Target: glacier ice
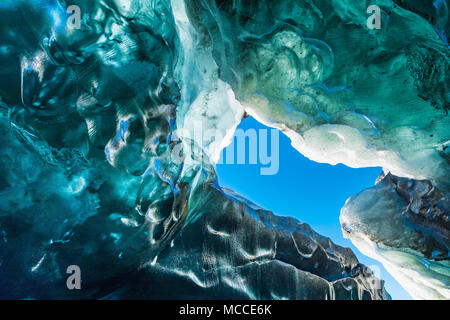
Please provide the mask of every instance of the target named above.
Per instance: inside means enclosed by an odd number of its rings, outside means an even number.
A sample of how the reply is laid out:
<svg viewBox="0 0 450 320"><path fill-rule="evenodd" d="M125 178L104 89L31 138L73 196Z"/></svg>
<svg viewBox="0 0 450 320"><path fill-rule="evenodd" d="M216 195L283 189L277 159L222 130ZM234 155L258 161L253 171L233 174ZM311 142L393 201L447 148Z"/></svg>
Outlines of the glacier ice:
<svg viewBox="0 0 450 320"><path fill-rule="evenodd" d="M335 245L295 219L277 217L217 187L214 165L222 148L230 139L244 112L230 85L219 77L220 70L209 47L202 45L191 24L182 1L106 1L88 5L89 1L74 1L83 13L80 29L67 30L61 24L66 14L60 1L16 1L2 5L6 18L1 23L0 35L5 43L2 53L0 138L2 146L0 208L0 296L4 298L195 298L389 299L382 283L366 266L360 265L351 251ZM79 265L82 271L82 291L68 291L65 285L65 271L68 265ZM197 125L215 131L210 136L197 134ZM33 24L21 24L20 17L28 18Z"/></svg>
<svg viewBox="0 0 450 320"><path fill-rule="evenodd" d="M382 282L357 260L351 250L342 248L295 219L278 217L221 188L216 183L215 164L245 113L288 134L297 150L315 161L354 166L382 166L408 183L425 178L445 199L429 198L430 205L444 203L442 222L424 220L432 238L443 233L435 242L414 248L407 238L398 241L432 267L422 273L417 297L447 297L445 247L448 241L448 162L449 120L447 19L445 15L446 2L436 7L416 1L380 1L386 22L379 32L365 29L367 1L355 1L157 0L70 1L82 12L79 28L68 28L64 22L68 17L65 0L10 0L0 3L0 138L2 149L0 163L0 298L160 298L389 299ZM345 225L354 225L352 239L373 229L358 230L364 215L359 213L360 204L351 199L342 210L352 216ZM68 291L65 286L66 267L79 264L83 275L83 291ZM404 209L398 204L386 212L395 215ZM396 194L382 194L379 202L390 201ZM416 271L417 261L410 257L408 268ZM378 232L370 240L381 246Z"/></svg>
<svg viewBox="0 0 450 320"><path fill-rule="evenodd" d="M374 277L369 269L359 263L351 251L333 244L328 238L318 235L307 225L291 218L278 217L249 203L230 192L222 190L214 183L212 167L199 169L190 176L183 177L184 181L177 182L177 191L169 190L169 184L153 173L146 175L143 185L138 179L95 158L85 160L81 154L52 148L38 139L33 144L25 143L18 138L30 138L29 133L15 131L4 117L0 120L2 146L15 151L0 159L1 166L7 175L3 175L0 209L1 232L0 245L0 298L102 298L106 299L153 298L172 298L310 299L389 299L382 281ZM82 271L82 290L66 290L65 269L70 265L78 265ZM32 147L38 147L53 160L49 163ZM134 198L140 199L135 211Z"/></svg>
<svg viewBox="0 0 450 320"><path fill-rule="evenodd" d="M384 13L382 30L369 30L366 26L366 10L372 2L368 1L300 1L284 0L272 2L243 0L239 1L187 1L193 24L211 46L223 79L230 83L245 111L267 125L279 128L291 138L293 146L312 160L331 164L342 163L352 167L382 166L394 174L415 179L430 179L437 184L448 188L448 145L450 138L448 110L450 101L448 90L449 48L432 25L420 16L401 6L407 2L409 9L415 8L441 26L447 24L447 18L439 13L431 1L377 1Z"/></svg>
<svg viewBox="0 0 450 320"><path fill-rule="evenodd" d="M311 160L333 164L342 163L352 167L381 166L394 175L411 179L411 184L418 180L429 180L433 188L442 189L444 200L448 202L450 121L448 114L450 103L449 86L448 1L378 1L383 13L381 30L369 30L366 25L365 9L372 3L368 1L297 1L283 0L269 3L262 1L187 1L194 26L212 48L222 76L232 87L244 110L266 125L278 128L290 138L294 147ZM417 298L448 298L448 273L445 268L437 273L430 272L412 282L410 274L400 282ZM344 208L343 219L348 219L346 225L358 224L368 211L382 219L383 213L361 206L355 209ZM401 236L402 250L391 251L391 271L404 268L400 252L418 250ZM367 237L366 233L372 226L377 234L370 243L382 237L382 232L365 220L366 228L350 235L353 241ZM448 246L448 224L445 219L438 223L442 242ZM402 216L403 207L391 207L389 213ZM400 224L397 230L392 226L392 240L399 236L403 230ZM439 260L441 265L448 266L449 257L444 254ZM379 193L381 203L393 205ZM409 228L406 234L414 238L415 232ZM429 200L435 206L439 200L434 198ZM448 205L441 209L448 215ZM417 264L411 259L411 270ZM437 231L429 226L431 235ZM385 262L383 258L370 254Z"/></svg>
<svg viewBox="0 0 450 320"><path fill-rule="evenodd" d="M450 289L448 282L450 278L449 243L450 204L449 193L438 189L428 181L419 181L396 177L389 173L383 173L376 185L350 198L342 209L340 218L343 232L363 253L382 262L386 268L408 291L415 299L450 299Z"/></svg>
<svg viewBox="0 0 450 320"><path fill-rule="evenodd" d="M389 299L381 280L376 278L369 269L358 262L351 250L334 245L330 239L319 235L307 225L291 218L278 217L234 195L231 191L221 190L214 182L213 167L198 168L175 185L176 191L156 173L148 173L142 181L95 158L85 159L81 153L53 148L21 128L11 127L6 118L2 116L0 123L0 138L6 157L0 157L0 163L3 171L0 210L1 233L0 244L0 298L32 298L36 299L87 298L123 299L136 298L179 298L302 299ZM82 271L82 290L68 291L65 285L65 269L70 265L78 265ZM133 198L139 199L135 211Z"/></svg>

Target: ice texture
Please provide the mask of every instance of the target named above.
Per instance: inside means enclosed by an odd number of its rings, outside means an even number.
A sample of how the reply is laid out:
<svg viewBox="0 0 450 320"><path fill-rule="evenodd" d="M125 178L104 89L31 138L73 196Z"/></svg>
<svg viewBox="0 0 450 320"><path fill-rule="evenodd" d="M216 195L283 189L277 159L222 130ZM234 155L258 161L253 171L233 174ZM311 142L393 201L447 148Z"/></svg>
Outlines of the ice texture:
<svg viewBox="0 0 450 320"><path fill-rule="evenodd" d="M54 0L4 0L0 2L0 142L0 298L218 298L311 299L389 299L382 282L358 262L351 250L339 247L295 219L276 216L217 186L215 164L245 113L264 123L280 129L290 137L295 148L312 160L355 167L379 165L401 178L411 208L431 208L433 218L420 216L421 227L427 230L424 244L417 244L407 236L414 228L402 221L391 227L391 239L374 227L384 214L403 215L404 207L396 202L383 213L370 208L359 214L359 202L349 201L343 211L344 226L353 226L351 237L371 238L370 242L402 249L430 264L410 290L422 292L415 297L448 297L448 274L445 270L448 254L449 126L448 66L449 62L447 7L446 1L377 1L383 10L382 30L368 30L366 25L368 1L331 0L279 1L239 0L74 0L69 3L80 8L80 26L67 26L69 2ZM67 290L65 269L74 264L82 269L82 290ZM409 183L439 193L418 199ZM365 213L377 215L370 226L361 231ZM395 274L400 250L394 249L391 271ZM396 194L381 193L376 200L389 202ZM404 268L417 269L418 262L411 257Z"/></svg>
<svg viewBox="0 0 450 320"><path fill-rule="evenodd" d="M449 257L450 235L450 206L449 193L438 189L428 181L419 181L396 177L389 173L383 173L376 185L350 198L342 209L340 218L343 232L363 253L382 262L385 267L407 290L415 299L450 299L450 261Z"/></svg>
<svg viewBox="0 0 450 320"><path fill-rule="evenodd" d="M307 225L291 218L276 216L240 198L229 191L222 190L215 184L212 168L199 168L190 176L176 182L176 192L156 174L149 174L142 182L98 159L85 160L81 155L49 147L45 142L34 139L32 144L20 140L31 138L28 133L11 128L6 119L0 118L0 140L9 156L0 158L0 164L7 175L2 175L0 253L0 298L66 299L81 298L124 299L175 299L186 298L207 299L222 298L245 299L388 299L382 280L375 278L369 269L358 262L351 250L333 244L330 239L319 235ZM82 270L82 289L70 291L66 287L66 267L77 264ZM137 196L138 202L136 211L134 200ZM145 194L146 204L140 199Z"/></svg>
<svg viewBox="0 0 450 320"><path fill-rule="evenodd" d="M448 27L448 7L446 1L376 1L382 11L381 30L368 30L366 12L372 1L333 0L299 1L286 0L272 1L242 0L234 1L186 0L193 24L211 46L223 79L230 83L245 111L267 125L279 128L290 137L295 148L312 160L332 164L343 163L351 167L382 166L395 175L418 179L428 179L442 187L449 188L449 149L450 131L448 77L450 55L448 44L445 40ZM421 17L426 15L435 25Z"/></svg>
<svg viewBox="0 0 450 320"><path fill-rule="evenodd" d="M80 28L66 28L67 15L64 1L2 1L1 6L0 37L2 41L0 53L0 140L2 148L0 165L0 298L105 298L242 298L289 299L389 299L382 282L369 269L358 262L351 250L334 245L331 240L316 233L307 225L291 218L278 217L219 187L216 182L215 163L221 150L229 141L244 112L230 85L220 77L220 70L210 46L204 44L189 18L183 1L71 1L81 9ZM66 287L67 269L72 264L81 268L82 290L70 290ZM198 135L198 126L215 131L214 135Z"/></svg>
<svg viewBox="0 0 450 320"><path fill-rule="evenodd" d="M427 255L420 261L424 266L418 267L419 262L402 252L411 252L414 257L418 250L412 239L418 240L416 227L404 225L404 208L396 202L389 202L391 196L380 192L372 199L387 207L379 210L352 200L343 210L344 231L350 225L364 226L348 234L361 250L387 264L385 258L363 247L362 238L369 243L380 243L386 231L378 227L387 214L401 219L395 224L387 224L391 233L389 239L396 242L399 249L390 251L389 269L399 278L398 274L407 273L400 281L415 298L448 298L449 283L448 264L449 215L448 199L450 170L449 163L450 120L448 113L450 104L449 83L450 50L448 44L448 1L379 1L375 4L382 8L381 30L368 30L366 10L374 2L368 1L299 1L283 0L270 2L246 0L229 1L187 0L187 7L194 26L212 48L214 56L221 70L221 78L230 83L237 98L246 112L265 124L282 130L291 139L293 147L312 160L333 164L342 163L351 167L381 166L394 175L410 179L404 183L429 185L430 190L440 190L441 198L429 197L427 206L440 208L443 218L421 221L431 238L439 239L438 263L429 265ZM429 270L416 277L419 268ZM404 190L414 195L415 190Z"/></svg>

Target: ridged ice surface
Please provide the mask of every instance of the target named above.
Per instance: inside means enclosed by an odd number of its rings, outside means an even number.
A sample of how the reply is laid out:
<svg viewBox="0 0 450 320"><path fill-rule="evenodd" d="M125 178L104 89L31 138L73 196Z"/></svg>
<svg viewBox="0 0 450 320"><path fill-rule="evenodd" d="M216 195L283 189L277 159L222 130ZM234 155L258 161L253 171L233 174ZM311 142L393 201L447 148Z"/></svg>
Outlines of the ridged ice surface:
<svg viewBox="0 0 450 320"><path fill-rule="evenodd" d="M437 187L448 191L449 94L448 85L449 50L445 40L448 33L446 2L380 1L385 21L381 30L366 30L366 1L288 1L138 0L72 1L81 11L80 28L67 28L66 1L48 0L7 0L0 3L0 239L0 298L227 298L302 299L389 299L382 282L358 262L351 250L341 248L295 219L278 217L217 186L214 166L245 112L287 133L299 151L316 161L360 166L379 165L399 176L430 180ZM66 290L66 267L77 264L82 270L82 290ZM430 230L448 242L448 225L437 221ZM441 291L447 273L424 275L438 282ZM214 130L215 135L198 135L198 127ZM448 205L440 217L448 217ZM428 260L430 254L417 249Z"/></svg>
<svg viewBox="0 0 450 320"><path fill-rule="evenodd" d="M196 28L213 48L213 54L221 70L221 77L230 83L245 111L267 125L278 128L290 137L295 148L312 160L331 164L342 163L352 167L381 166L393 174L411 179L402 184L405 193L415 194L416 190L404 184L426 186L440 197L427 197L427 207L440 209L439 218L424 219L417 225L405 218L404 207L392 199L392 194L365 190L364 195L372 193L372 202L362 202L352 199L343 210L344 232L347 226L357 225L348 235L361 250L382 261L415 298L449 298L448 247L449 232L448 217L449 211L448 198L450 171L449 164L450 118L448 114L450 104L449 85L450 52L448 44L448 1L378 1L382 13L380 30L369 30L366 26L367 15L363 14L372 2L368 1L260 1L225 1L217 2L188 0L188 10ZM389 267L382 255L374 254L374 244L382 243L386 232L390 232L388 239L397 245L389 252ZM440 248L421 256L420 241L425 241L429 251L434 246ZM432 254L438 255L436 264L432 263ZM438 242L429 244L427 238ZM407 203L421 201L409 199ZM379 203L383 208L371 206ZM425 179L432 182L417 182Z"/></svg>
<svg viewBox="0 0 450 320"><path fill-rule="evenodd" d="M377 5L382 8L381 30L369 30L366 25L368 16L365 11L374 1L333 0L329 1L255 1L250 0L226 1L187 1L190 14L197 29L212 46L214 56L221 70L221 76L229 82L246 111L267 125L280 128L290 137L295 148L312 160L331 164L342 163L352 167L382 166L396 175L419 179L430 179L448 188L450 124L448 113L450 103L448 74L450 62L450 53L445 34L448 27L448 7L446 1L378 1ZM435 26L422 17L427 17Z"/></svg>
<svg viewBox="0 0 450 320"><path fill-rule="evenodd" d="M382 281L374 277L369 269L359 264L351 250L334 245L331 240L316 233L307 225L290 218L278 217L238 198L230 192L224 193L212 182L213 173L199 169L193 175L198 182L179 182L177 192L167 191L169 185L153 174L148 175L139 194L156 194L146 203L139 202L139 212L145 210L142 216L133 207L141 181L94 158L85 161L81 154L55 149L36 139L31 143L25 143L20 139L32 139L28 133L11 128L5 118L0 119L1 142L9 156L1 158L0 164L7 174L2 176L0 259L0 298L41 298L171 299L176 298L297 299L388 299ZM75 264L82 269L82 289L71 291L66 288L66 267Z"/></svg>
<svg viewBox="0 0 450 320"><path fill-rule="evenodd" d="M380 177L380 181L372 188L365 190L349 199L342 210L340 218L344 234L364 253L382 262L388 271L417 299L450 299L450 288L448 284L450 277L449 247L450 209L449 194L438 189L428 182L411 180L396 177L389 174Z"/></svg>

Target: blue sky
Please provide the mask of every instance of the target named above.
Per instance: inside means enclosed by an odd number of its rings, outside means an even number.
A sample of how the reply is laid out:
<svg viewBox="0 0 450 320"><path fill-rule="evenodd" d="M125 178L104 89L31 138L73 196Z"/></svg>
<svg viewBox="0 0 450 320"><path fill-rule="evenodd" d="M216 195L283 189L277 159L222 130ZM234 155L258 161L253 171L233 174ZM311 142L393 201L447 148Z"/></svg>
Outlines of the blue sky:
<svg viewBox="0 0 450 320"><path fill-rule="evenodd" d="M339 217L341 207L350 196L368 187L372 186L382 170L381 168L367 168L355 169L340 165L335 166L313 162L300 154L291 146L289 138L279 133L279 169L276 175L261 175L260 168L265 167L258 160L258 164L217 164L217 170L220 185L233 190L264 208L272 211L281 216L291 216L309 224L314 230L323 235L330 237L335 243L345 247L350 247L356 254L360 262L368 266L378 266L381 271L381 278L386 281L385 285L393 299L411 299L410 295L387 272L380 263L361 254L348 239L344 239L340 228ZM250 117L241 122L238 129L264 129L271 130ZM269 154L271 149L270 140L267 138ZM235 142L230 146L235 148ZM246 154L250 150L246 147ZM270 139L270 130L268 135Z"/></svg>

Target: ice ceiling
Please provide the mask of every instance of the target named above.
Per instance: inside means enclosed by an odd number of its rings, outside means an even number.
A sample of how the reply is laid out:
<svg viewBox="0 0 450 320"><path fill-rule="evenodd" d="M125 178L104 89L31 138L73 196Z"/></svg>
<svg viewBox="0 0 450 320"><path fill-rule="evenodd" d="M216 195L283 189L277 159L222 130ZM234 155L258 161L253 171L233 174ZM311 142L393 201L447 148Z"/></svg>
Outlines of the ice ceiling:
<svg viewBox="0 0 450 320"><path fill-rule="evenodd" d="M276 1L244 0L146 0L62 1L50 0L4 1L0 5L0 136L2 152L0 158L0 298L150 298L389 299L382 282L358 262L352 251L338 246L295 219L279 217L216 185L215 162L245 113L291 137L294 148L312 160L355 167L382 166L385 172L374 187L350 198L341 212L342 231L366 254L380 260L414 298L450 299L449 226L449 83L448 10L447 1L376 1L382 12L382 29L369 30L366 23L369 1L329 0ZM66 267L77 264L83 272L83 290L66 289ZM80 8L80 28L67 28L68 5ZM215 131L215 135L198 135L198 126Z"/></svg>

